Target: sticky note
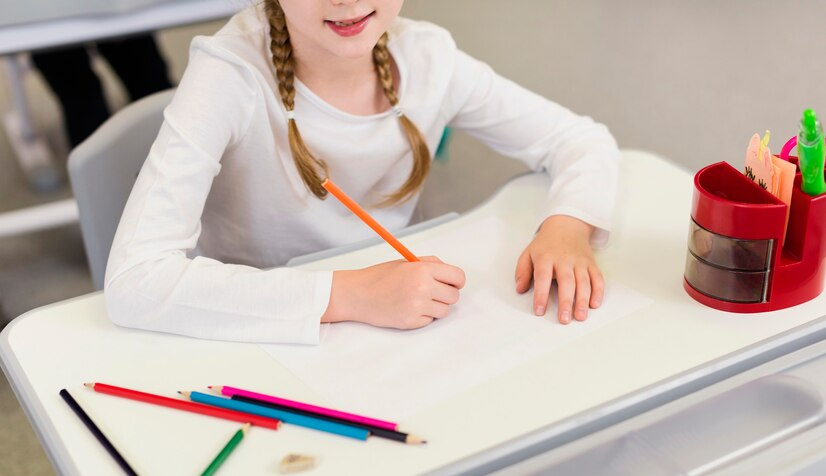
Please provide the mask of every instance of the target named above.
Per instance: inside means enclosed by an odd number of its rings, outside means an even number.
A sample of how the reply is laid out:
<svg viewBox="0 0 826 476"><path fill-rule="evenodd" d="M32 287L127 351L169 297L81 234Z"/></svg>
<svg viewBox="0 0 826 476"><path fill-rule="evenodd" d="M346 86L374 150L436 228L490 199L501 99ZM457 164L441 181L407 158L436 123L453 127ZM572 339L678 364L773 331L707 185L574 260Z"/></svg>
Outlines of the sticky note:
<svg viewBox="0 0 826 476"><path fill-rule="evenodd" d="M768 148L761 145L761 141L758 134L754 134L749 143L746 153L745 167L744 172L746 176L767 191L772 192L772 188L776 185L774 175L775 171L770 152Z"/></svg>

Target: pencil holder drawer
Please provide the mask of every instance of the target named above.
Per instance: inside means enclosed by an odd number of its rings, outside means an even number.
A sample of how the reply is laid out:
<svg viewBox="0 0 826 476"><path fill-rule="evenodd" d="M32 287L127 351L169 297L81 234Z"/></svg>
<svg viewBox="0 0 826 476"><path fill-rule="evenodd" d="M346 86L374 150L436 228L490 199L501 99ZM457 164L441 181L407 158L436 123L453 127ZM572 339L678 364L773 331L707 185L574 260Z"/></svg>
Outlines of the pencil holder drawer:
<svg viewBox="0 0 826 476"><path fill-rule="evenodd" d="M765 302L768 287L769 277L768 270L760 272L741 271L714 266L700 259L689 251L686 259L685 276L686 281L697 290L711 297L731 302L754 303Z"/></svg>
<svg viewBox="0 0 826 476"><path fill-rule="evenodd" d="M773 244L773 240L748 240L732 238L716 234L700 226L692 219L690 223L688 242L688 249L690 253L700 260L717 267L735 270L748 271L766 271L770 269L770 261Z"/></svg>
<svg viewBox="0 0 826 476"><path fill-rule="evenodd" d="M689 229L684 282L692 297L698 294L708 301L741 304L763 303L767 301L772 277L771 266L778 258L778 245L783 238L786 215L786 205L725 162L721 162L709 166L698 172L694 181L695 187Z"/></svg>

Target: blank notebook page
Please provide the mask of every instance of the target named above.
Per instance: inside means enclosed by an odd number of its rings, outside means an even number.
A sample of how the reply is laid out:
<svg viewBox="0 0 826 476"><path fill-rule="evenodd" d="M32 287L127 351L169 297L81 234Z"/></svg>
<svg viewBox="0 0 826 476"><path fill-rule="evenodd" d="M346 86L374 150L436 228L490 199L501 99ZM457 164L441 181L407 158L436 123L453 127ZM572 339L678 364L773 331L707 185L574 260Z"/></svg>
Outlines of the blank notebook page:
<svg viewBox="0 0 826 476"><path fill-rule="evenodd" d="M261 345L266 352L291 371L327 401L318 403L344 410L392 420L401 420L425 409L512 368L563 346L575 344L577 339L638 310L652 302L649 298L607 278L605 299L600 309L590 310L587 321L561 325L556 318L555 289L552 293L553 303L543 318L532 313L533 291L520 295L515 292L514 272L517 258L533 236L511 228L498 218L491 217L416 244L413 250L419 256L434 255L465 270L467 281L459 300L448 316L418 330L404 331L373 327L365 324L348 322L322 325L321 343L317 346L285 345Z"/></svg>

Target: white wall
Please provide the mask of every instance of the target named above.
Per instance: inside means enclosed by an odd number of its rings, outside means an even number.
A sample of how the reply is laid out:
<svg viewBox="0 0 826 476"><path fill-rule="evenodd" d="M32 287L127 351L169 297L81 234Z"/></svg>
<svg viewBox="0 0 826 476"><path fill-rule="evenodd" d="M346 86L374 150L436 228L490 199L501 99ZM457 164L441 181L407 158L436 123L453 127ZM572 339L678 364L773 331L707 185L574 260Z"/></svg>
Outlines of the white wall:
<svg viewBox="0 0 826 476"><path fill-rule="evenodd" d="M772 150L777 151L795 132L802 109L812 107L826 119L826 0L700 0L696 1L592 0L408 0L402 12L406 16L432 21L450 29L461 49L490 64L501 74L576 111L608 124L622 148L648 149L694 170L721 159L740 165L751 133L772 130ZM467 168L467 158L479 159L485 169L474 175L478 190L468 203L488 194L505 177L519 170L461 138L453 144L453 163L444 168ZM441 175L462 175L452 170Z"/></svg>
<svg viewBox="0 0 826 476"><path fill-rule="evenodd" d="M492 65L498 72L582 114L589 115L609 126L623 148L648 149L694 170L721 159L739 164L751 133L772 130L774 151L794 133L801 110L810 106L826 116L826 0L698 0L692 1L656 0L407 0L402 14L439 23L452 32L460 48ZM519 164L501 159L467 137L454 137L448 164L438 164L428 189L427 210L429 215L449 209L464 210L490 194L503 180L525 169ZM186 63L187 46L192 35L214 33L220 22L166 31L159 35L174 77L179 77ZM62 150L54 102L36 76L27 81L37 123L49 133L52 144ZM13 208L22 201L48 200L12 190L11 185L20 180L17 170L8 166L10 149L0 133L0 161L2 165L0 209ZM117 82L106 75L105 83L116 105L124 103ZM5 79L0 73L0 111L9 107ZM450 199L443 198L448 182L452 185ZM462 179L467 186L455 186Z"/></svg>

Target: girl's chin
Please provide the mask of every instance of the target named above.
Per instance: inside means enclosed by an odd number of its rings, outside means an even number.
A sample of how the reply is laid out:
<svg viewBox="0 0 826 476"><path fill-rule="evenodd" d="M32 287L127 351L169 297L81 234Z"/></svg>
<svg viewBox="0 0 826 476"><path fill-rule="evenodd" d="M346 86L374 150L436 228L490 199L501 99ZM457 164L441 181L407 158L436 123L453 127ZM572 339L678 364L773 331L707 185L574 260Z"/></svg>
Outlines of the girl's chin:
<svg viewBox="0 0 826 476"><path fill-rule="evenodd" d="M366 38L360 38L359 41L336 41L329 49L329 51L339 58L346 59L360 59L371 54L374 47L378 40L378 37L373 41Z"/></svg>

